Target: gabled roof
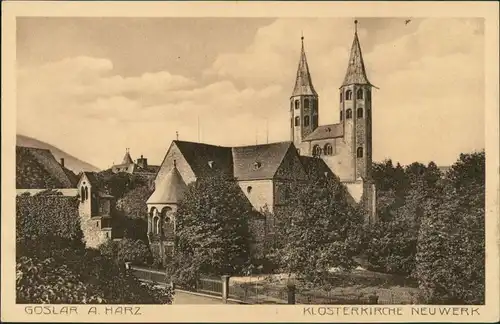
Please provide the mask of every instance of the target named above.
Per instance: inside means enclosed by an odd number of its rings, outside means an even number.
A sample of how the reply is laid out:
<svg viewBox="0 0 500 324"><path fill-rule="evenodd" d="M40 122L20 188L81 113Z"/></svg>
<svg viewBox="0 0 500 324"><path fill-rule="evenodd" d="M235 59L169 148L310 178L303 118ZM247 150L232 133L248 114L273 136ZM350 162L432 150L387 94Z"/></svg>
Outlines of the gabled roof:
<svg viewBox="0 0 500 324"><path fill-rule="evenodd" d="M227 176L232 176L233 172L233 163L231 151L231 148L212 145L200 143L180 141L177 140L173 142L178 148L193 171L196 177Z"/></svg>
<svg viewBox="0 0 500 324"><path fill-rule="evenodd" d="M324 125L320 126L317 128L310 134L305 138L304 137L304 141L309 141L323 139L335 138L342 137L343 135L343 124L338 123L340 124L334 124Z"/></svg>
<svg viewBox="0 0 500 324"><path fill-rule="evenodd" d="M318 96L318 95L314 88L311 77L304 48L303 36L302 39L302 44L300 58L298 67L297 72L295 85L291 96L308 95Z"/></svg>
<svg viewBox="0 0 500 324"><path fill-rule="evenodd" d="M165 175L157 186L155 190L152 194L147 201L147 204L161 204L178 203L184 196L184 194L187 189L187 187L175 165L170 172Z"/></svg>
<svg viewBox="0 0 500 324"><path fill-rule="evenodd" d="M89 182L91 186L95 188L99 188L100 186L100 184L94 172L90 172L86 171L82 173L85 175Z"/></svg>
<svg viewBox="0 0 500 324"><path fill-rule="evenodd" d="M49 150L30 147L16 146L16 189L40 189L71 188L75 187L75 179L71 177L71 174L60 165Z"/></svg>
<svg viewBox="0 0 500 324"><path fill-rule="evenodd" d="M238 180L272 179L276 173L292 143L293 142L279 142L275 143L238 147L232 148L233 159L234 163L234 177Z"/></svg>
<svg viewBox="0 0 500 324"><path fill-rule="evenodd" d="M367 77L360 44L356 30L351 48L348 66L344 80L341 86L345 86L353 84L360 84L371 85ZM357 21L354 22L357 24Z"/></svg>
<svg viewBox="0 0 500 324"><path fill-rule="evenodd" d="M335 177L335 175L324 161L323 159L314 157L306 156L299 156L301 162L309 178L310 177L316 178L325 176L331 177Z"/></svg>

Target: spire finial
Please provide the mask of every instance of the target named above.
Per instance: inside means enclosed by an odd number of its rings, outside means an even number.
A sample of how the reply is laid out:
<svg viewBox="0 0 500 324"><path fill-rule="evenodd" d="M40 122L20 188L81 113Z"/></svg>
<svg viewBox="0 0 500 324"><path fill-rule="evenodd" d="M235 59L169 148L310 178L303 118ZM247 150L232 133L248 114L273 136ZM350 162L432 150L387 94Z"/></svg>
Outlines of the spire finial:
<svg viewBox="0 0 500 324"><path fill-rule="evenodd" d="M356 20L354 21L355 27L355 32L357 35L357 28L358 20Z"/></svg>
<svg viewBox="0 0 500 324"><path fill-rule="evenodd" d="M177 130L176 132L176 140L180 139L179 138L179 134Z"/></svg>
<svg viewBox="0 0 500 324"><path fill-rule="evenodd" d="M301 29L301 40L303 43L304 37L303 32Z"/></svg>

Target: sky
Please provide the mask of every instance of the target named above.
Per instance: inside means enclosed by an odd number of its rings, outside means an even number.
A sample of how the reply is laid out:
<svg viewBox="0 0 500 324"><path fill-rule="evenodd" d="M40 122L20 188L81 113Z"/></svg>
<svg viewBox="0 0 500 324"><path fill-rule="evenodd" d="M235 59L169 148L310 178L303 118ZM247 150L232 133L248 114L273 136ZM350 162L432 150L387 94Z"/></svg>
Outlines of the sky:
<svg viewBox="0 0 500 324"><path fill-rule="evenodd" d="M485 104L484 93L484 19L437 18L413 19L407 25L404 18L84 18L25 17L17 19L17 133L49 143L102 169L120 162L127 147L134 159L144 154L150 164L160 164L177 131L180 140L195 141L226 146L248 145L289 140L289 99L294 85L300 51L300 38L302 34L313 83L319 95L319 125L339 122L338 90L345 74L354 32L354 19L358 19L358 33L369 80L379 89L373 89L373 160L378 161L390 158L403 164L434 161L439 165L451 165L460 153L484 149L484 129Z"/></svg>

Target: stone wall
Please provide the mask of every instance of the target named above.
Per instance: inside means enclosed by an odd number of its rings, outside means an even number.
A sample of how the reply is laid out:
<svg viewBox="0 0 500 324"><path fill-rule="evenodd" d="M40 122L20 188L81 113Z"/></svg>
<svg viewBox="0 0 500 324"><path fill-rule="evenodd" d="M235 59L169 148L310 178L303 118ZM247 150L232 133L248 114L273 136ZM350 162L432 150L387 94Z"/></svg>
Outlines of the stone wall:
<svg viewBox="0 0 500 324"><path fill-rule="evenodd" d="M273 207L274 195L273 180L249 180L247 181L238 181L238 184L245 195L249 200L253 207L258 211L262 208L267 205L271 212Z"/></svg>

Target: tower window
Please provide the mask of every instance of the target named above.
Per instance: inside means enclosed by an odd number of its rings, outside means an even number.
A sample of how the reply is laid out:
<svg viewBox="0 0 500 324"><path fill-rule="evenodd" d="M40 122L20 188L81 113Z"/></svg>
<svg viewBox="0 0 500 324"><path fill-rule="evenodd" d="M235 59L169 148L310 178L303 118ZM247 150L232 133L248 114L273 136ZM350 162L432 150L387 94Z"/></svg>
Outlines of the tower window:
<svg viewBox="0 0 500 324"><path fill-rule="evenodd" d="M300 105L300 104L299 100L295 100L295 109L299 109Z"/></svg>
<svg viewBox="0 0 500 324"><path fill-rule="evenodd" d="M316 127L318 124L318 117L317 115L313 115L312 118L312 122L314 127Z"/></svg>
<svg viewBox="0 0 500 324"><path fill-rule="evenodd" d="M298 117L295 117L295 126L299 126L300 124L300 117L296 116Z"/></svg>
<svg viewBox="0 0 500 324"><path fill-rule="evenodd" d="M333 155L333 149L331 144L327 143L324 147L324 151L325 155Z"/></svg>
<svg viewBox="0 0 500 324"><path fill-rule="evenodd" d="M321 155L321 149L319 145L314 145L313 150L313 156L318 157Z"/></svg>
<svg viewBox="0 0 500 324"><path fill-rule="evenodd" d="M358 108L357 111L357 118L363 118L363 108Z"/></svg>
<svg viewBox="0 0 500 324"><path fill-rule="evenodd" d="M340 96L340 102L343 102L343 94L341 91Z"/></svg>
<svg viewBox="0 0 500 324"><path fill-rule="evenodd" d="M359 99L363 99L363 91L362 89L358 89L357 92L356 98Z"/></svg>
<svg viewBox="0 0 500 324"><path fill-rule="evenodd" d="M340 111L340 121L344 120L343 119L343 111Z"/></svg>
<svg viewBox="0 0 500 324"><path fill-rule="evenodd" d="M352 100L352 92L351 90L347 90L346 93L346 100Z"/></svg>
<svg viewBox="0 0 500 324"><path fill-rule="evenodd" d="M85 199L86 201L89 197L88 191L88 187L85 187Z"/></svg>
<svg viewBox="0 0 500 324"><path fill-rule="evenodd" d="M310 118L309 116L305 116L304 119L304 126L307 126L305 127L309 126L310 122Z"/></svg>
<svg viewBox="0 0 500 324"><path fill-rule="evenodd" d="M346 112L346 119L351 119L352 117L352 111L351 109L347 109Z"/></svg>
<svg viewBox="0 0 500 324"><path fill-rule="evenodd" d="M363 149L362 147L358 147L357 150L357 156L358 158L362 158L363 156Z"/></svg>
<svg viewBox="0 0 500 324"><path fill-rule="evenodd" d="M159 234L159 217L155 216L153 219L153 234Z"/></svg>
<svg viewBox="0 0 500 324"><path fill-rule="evenodd" d="M309 107L309 103L310 103L309 99L305 98L307 99L304 99L304 109L308 109Z"/></svg>
<svg viewBox="0 0 500 324"><path fill-rule="evenodd" d="M85 191L84 187L81 187L81 202L84 202L85 200Z"/></svg>

